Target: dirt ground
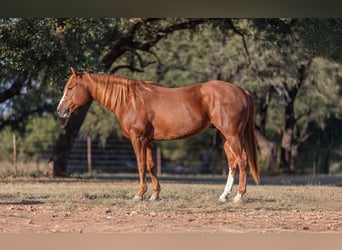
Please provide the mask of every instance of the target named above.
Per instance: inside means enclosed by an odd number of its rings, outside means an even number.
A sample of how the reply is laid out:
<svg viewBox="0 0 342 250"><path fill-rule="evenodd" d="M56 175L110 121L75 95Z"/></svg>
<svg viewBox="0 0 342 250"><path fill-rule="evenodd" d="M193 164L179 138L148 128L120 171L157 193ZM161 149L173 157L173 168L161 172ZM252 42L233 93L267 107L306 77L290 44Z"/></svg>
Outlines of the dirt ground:
<svg viewBox="0 0 342 250"><path fill-rule="evenodd" d="M51 232L55 233L60 232L96 233L115 232L182 232L208 232L212 233L219 232L296 232L300 231L315 232L342 232L342 212L301 212L297 211L283 212L237 212L237 211L226 213L219 212L207 214L185 214L177 215L177 213L156 213L152 212L146 216L133 211L113 211L107 207L99 206L89 209L81 211L52 213L49 205L38 205L17 205L1 206L0 232L33 232L37 233L46 232Z"/></svg>
<svg viewBox="0 0 342 250"><path fill-rule="evenodd" d="M37 184L34 191L30 190L30 184L6 184L0 183L2 190L0 194L0 232L31 233L53 232L99 233L128 232L132 233L151 232L176 233L199 232L261 232L342 232L342 203L326 210L324 208L324 204L310 209L290 204L283 204L287 209L272 207L265 209L250 204L260 199L264 202L274 202L272 197L266 198L261 188L252 187L252 193L247 200L247 204L232 205L230 200L227 206L217 203L216 197L212 197L211 193L207 196L216 201L207 209L199 204L194 205L191 210L182 211L182 207L186 207L188 203L178 204L176 209L171 207L170 209L158 208L188 199L184 196L174 201L159 201L161 205L153 205L148 201L143 201L140 205L127 200L131 194L120 196L115 202L104 202L89 194L84 195L84 190L89 184L83 182L81 189L76 191L77 195L82 194L84 198L80 199L74 195L69 203L68 198L71 191L64 193L55 190L62 190L70 184L59 184L50 189L53 184ZM331 187L336 195L335 202L341 201L341 187ZM185 190L191 188L195 190L190 196L196 196L199 192L192 186L185 185L181 187ZM315 203L316 201L310 194L302 197ZM104 186L94 183L98 188L94 193L100 193ZM317 195L322 196L327 190L316 189ZM166 185L166 195L172 196L173 189L168 191ZM102 199L115 195L104 193ZM297 193L305 193L307 189L301 189ZM324 202L320 196L316 202ZM268 191L272 186L265 186ZM255 197L260 192L260 198ZM290 187L295 192L296 188ZM129 182L128 187L133 185ZM295 203L297 198L292 199ZM126 185L121 191L126 189Z"/></svg>

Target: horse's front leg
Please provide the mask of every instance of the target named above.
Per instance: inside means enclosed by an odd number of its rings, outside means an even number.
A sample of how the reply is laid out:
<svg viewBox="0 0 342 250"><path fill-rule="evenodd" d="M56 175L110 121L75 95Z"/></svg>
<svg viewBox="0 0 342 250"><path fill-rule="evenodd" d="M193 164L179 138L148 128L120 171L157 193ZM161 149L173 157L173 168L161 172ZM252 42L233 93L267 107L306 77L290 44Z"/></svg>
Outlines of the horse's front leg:
<svg viewBox="0 0 342 250"><path fill-rule="evenodd" d="M147 169L151 178L151 179L153 186L153 193L151 197L150 198L151 201L158 200L159 200L159 196L160 188L159 182L156 174L156 170L154 161L153 156L151 145L150 144L147 148L147 156L146 154L147 160Z"/></svg>
<svg viewBox="0 0 342 250"><path fill-rule="evenodd" d="M143 199L143 195L145 194L147 190L146 177L146 151L147 145L146 138L140 137L135 137L131 140L135 152L140 181L140 187L138 193L134 196L133 200L141 200Z"/></svg>

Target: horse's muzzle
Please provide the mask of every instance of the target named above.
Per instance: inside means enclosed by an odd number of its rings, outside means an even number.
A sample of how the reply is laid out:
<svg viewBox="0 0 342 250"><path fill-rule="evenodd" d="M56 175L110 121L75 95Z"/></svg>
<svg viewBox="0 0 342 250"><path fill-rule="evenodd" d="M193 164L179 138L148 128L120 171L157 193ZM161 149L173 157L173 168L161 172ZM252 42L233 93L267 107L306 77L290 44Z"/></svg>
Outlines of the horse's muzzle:
<svg viewBox="0 0 342 250"><path fill-rule="evenodd" d="M65 119L70 117L71 115L71 110L68 108L66 108L60 109L58 107L57 111L58 115L62 118Z"/></svg>

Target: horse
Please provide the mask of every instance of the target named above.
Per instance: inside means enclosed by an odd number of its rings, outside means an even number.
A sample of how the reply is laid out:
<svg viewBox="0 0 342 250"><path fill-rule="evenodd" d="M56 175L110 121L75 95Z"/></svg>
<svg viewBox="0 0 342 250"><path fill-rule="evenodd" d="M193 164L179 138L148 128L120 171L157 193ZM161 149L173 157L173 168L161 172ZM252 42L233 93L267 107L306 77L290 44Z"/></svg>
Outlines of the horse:
<svg viewBox="0 0 342 250"><path fill-rule="evenodd" d="M218 130L224 141L224 149L227 159L229 172L223 193L219 197L219 201L227 201L227 195L231 193L237 166L239 170L239 178L238 191L232 202L240 202L246 191L248 166L256 184L259 184L259 172L257 164L255 128L254 121L255 113L254 100L249 92L231 83L215 80L177 88L169 88L154 82L133 79L123 76L100 73L77 72L74 68L70 68L72 73L65 86L62 97L57 108L58 115L62 118L69 118L76 109L94 100L114 113L118 119L124 136L131 141L136 156L137 166L139 174L140 187L133 200L142 200L147 190L146 175L146 169L151 178L153 190L150 200L159 200L160 186L155 167L151 145L152 141L171 140L187 138L198 135L213 126Z"/></svg>

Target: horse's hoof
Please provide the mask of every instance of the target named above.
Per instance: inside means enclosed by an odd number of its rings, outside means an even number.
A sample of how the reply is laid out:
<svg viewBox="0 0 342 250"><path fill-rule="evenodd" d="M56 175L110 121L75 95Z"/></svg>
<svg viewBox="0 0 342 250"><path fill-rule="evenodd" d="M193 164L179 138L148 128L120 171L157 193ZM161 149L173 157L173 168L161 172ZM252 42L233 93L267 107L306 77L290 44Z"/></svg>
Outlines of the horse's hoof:
<svg viewBox="0 0 342 250"><path fill-rule="evenodd" d="M224 196L220 196L218 200L221 202L226 202L227 200L228 199Z"/></svg>
<svg viewBox="0 0 342 250"><path fill-rule="evenodd" d="M233 199L233 203L236 204L242 204L243 202L243 201L240 197L236 197Z"/></svg>
<svg viewBox="0 0 342 250"><path fill-rule="evenodd" d="M159 200L159 196L152 195L149 200L152 201L158 201Z"/></svg>
<svg viewBox="0 0 342 250"><path fill-rule="evenodd" d="M133 201L142 201L143 199L143 197L141 196L135 195L133 199Z"/></svg>
<svg viewBox="0 0 342 250"><path fill-rule="evenodd" d="M242 194L239 194L239 193L234 197L233 202L235 204L239 204L243 202L242 198Z"/></svg>

